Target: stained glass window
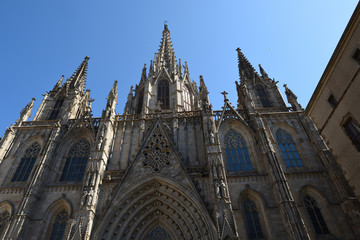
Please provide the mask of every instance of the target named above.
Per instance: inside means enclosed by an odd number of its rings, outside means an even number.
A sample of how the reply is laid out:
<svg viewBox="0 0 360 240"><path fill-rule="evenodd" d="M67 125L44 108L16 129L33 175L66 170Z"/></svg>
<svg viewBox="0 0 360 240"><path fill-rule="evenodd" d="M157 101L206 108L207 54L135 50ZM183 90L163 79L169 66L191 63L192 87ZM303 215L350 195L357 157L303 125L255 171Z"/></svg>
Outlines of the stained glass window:
<svg viewBox="0 0 360 240"><path fill-rule="evenodd" d="M185 111L191 111L191 99L189 90L187 86L185 84L183 87L183 91L184 107Z"/></svg>
<svg viewBox="0 0 360 240"><path fill-rule="evenodd" d="M168 109L170 108L169 97L169 81L165 80L160 80L158 84L158 97L157 95L158 102L160 102L162 103L161 108L164 109Z"/></svg>
<svg viewBox="0 0 360 240"><path fill-rule="evenodd" d="M160 226L156 226L149 234L146 239L149 240L171 240L170 236L169 235L165 229Z"/></svg>
<svg viewBox="0 0 360 240"><path fill-rule="evenodd" d="M228 167L230 172L243 171L252 171L253 169L250 159L247 147L246 146L244 138L242 136L232 129L230 129L225 136L225 141L224 139L226 158L228 163Z"/></svg>
<svg viewBox="0 0 360 240"><path fill-rule="evenodd" d="M313 198L308 195L306 195L304 199L304 202L308 213L310 217L312 223L315 229L316 233L320 235L323 234L329 234L329 231L323 217L321 212L314 198Z"/></svg>
<svg viewBox="0 0 360 240"><path fill-rule="evenodd" d="M255 202L250 200L251 199L247 199L244 203L245 214L248 228L248 232L249 238L251 240L265 239L262 230L258 213L257 208Z"/></svg>
<svg viewBox="0 0 360 240"><path fill-rule="evenodd" d="M302 167L304 166L302 162L298 153L291 135L284 130L282 129L278 129L276 133L276 135L277 143L281 151L287 167L289 168L293 168Z"/></svg>
<svg viewBox="0 0 360 240"><path fill-rule="evenodd" d="M271 105L268 98L265 88L261 85L256 85L256 90L258 95L260 99L260 101L262 105L264 108L267 107L271 107Z"/></svg>
<svg viewBox="0 0 360 240"><path fill-rule="evenodd" d="M0 212L0 237L4 234L8 224L10 220L10 213L7 211L3 211L5 212Z"/></svg>
<svg viewBox="0 0 360 240"><path fill-rule="evenodd" d="M137 107L136 113L139 114L137 113L141 113L143 105L144 93L144 89L141 89L139 92L138 98Z"/></svg>
<svg viewBox="0 0 360 240"><path fill-rule="evenodd" d="M67 157L60 181L72 181L77 182L82 180L86 166L90 151L90 146L89 142L85 139L83 138L77 143L72 147Z"/></svg>
<svg viewBox="0 0 360 240"><path fill-rule="evenodd" d="M11 182L27 181L28 178L30 174L35 163L37 157L40 151L40 145L37 141L30 146L30 147L26 149L25 153L21 159L19 164L12 178Z"/></svg>
<svg viewBox="0 0 360 240"><path fill-rule="evenodd" d="M63 210L57 215L55 220L52 226L52 232L51 230L50 240L62 240L65 230L66 224L68 217L68 212L65 210Z"/></svg>
<svg viewBox="0 0 360 240"><path fill-rule="evenodd" d="M59 113L64 101L64 99L58 99L55 103L55 104L52 110L48 119L51 120L52 120L56 119Z"/></svg>

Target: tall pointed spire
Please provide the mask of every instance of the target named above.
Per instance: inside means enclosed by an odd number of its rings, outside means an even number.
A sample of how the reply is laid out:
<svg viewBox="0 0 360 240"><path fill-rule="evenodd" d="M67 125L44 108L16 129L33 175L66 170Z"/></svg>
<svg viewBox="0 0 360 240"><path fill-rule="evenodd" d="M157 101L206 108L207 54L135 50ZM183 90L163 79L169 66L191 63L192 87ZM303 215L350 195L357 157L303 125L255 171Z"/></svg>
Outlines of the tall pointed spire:
<svg viewBox="0 0 360 240"><path fill-rule="evenodd" d="M287 97L288 102L291 104L293 110L296 111L303 110L302 106L298 103L297 98L297 97L287 86L287 84L285 84L283 85L285 89L285 93Z"/></svg>
<svg viewBox="0 0 360 240"><path fill-rule="evenodd" d="M108 95L107 100L107 104L105 110L103 110L103 113L102 118L106 119L110 119L110 117L115 116L115 107L117 103L118 90L117 85L118 81L116 79Z"/></svg>
<svg viewBox="0 0 360 240"><path fill-rule="evenodd" d="M17 126L21 124L22 122L27 121L27 120L31 115L34 104L35 98L32 98L31 102L28 103L20 113L20 116L15 123L15 126Z"/></svg>
<svg viewBox="0 0 360 240"><path fill-rule="evenodd" d="M56 91L61 88L64 77L64 75L61 76L61 77L55 85L52 91Z"/></svg>
<svg viewBox="0 0 360 240"><path fill-rule="evenodd" d="M259 66L260 72L263 78L269 78L267 73L266 72L262 67L260 63Z"/></svg>
<svg viewBox="0 0 360 240"><path fill-rule="evenodd" d="M251 78L254 76L255 72L255 70L243 53L242 53L240 48L235 49L238 53L238 63L240 79L243 80L244 80L247 78Z"/></svg>
<svg viewBox="0 0 360 240"><path fill-rule="evenodd" d="M170 36L170 32L166 23L164 23L164 29L162 35L162 39L157 57L157 65L160 66L164 66L170 71L174 71L176 66L176 64L175 55Z"/></svg>
<svg viewBox="0 0 360 240"><path fill-rule="evenodd" d="M70 88L75 88L81 91L84 91L88 64L89 57L87 56L86 56L83 61L78 68L74 73L68 80L68 81L70 84Z"/></svg>
<svg viewBox="0 0 360 240"><path fill-rule="evenodd" d="M117 100L118 90L117 85L118 81L116 80L115 80L111 90L110 91L108 97L107 96L108 103L111 102L115 101Z"/></svg>

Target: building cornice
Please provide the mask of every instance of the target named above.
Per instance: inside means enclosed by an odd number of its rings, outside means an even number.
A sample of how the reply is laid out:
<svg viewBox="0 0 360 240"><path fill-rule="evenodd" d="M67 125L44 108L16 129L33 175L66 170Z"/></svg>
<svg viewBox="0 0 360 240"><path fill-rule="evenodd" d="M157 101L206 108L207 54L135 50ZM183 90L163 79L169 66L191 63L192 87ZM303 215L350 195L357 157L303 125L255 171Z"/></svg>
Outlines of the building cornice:
<svg viewBox="0 0 360 240"><path fill-rule="evenodd" d="M310 115L316 103L327 83L333 71L342 55L346 48L360 20L360 3L358 3L353 14L342 35L339 42L336 47L326 67L324 72L321 77L319 82L316 87L312 96L305 110L305 115Z"/></svg>

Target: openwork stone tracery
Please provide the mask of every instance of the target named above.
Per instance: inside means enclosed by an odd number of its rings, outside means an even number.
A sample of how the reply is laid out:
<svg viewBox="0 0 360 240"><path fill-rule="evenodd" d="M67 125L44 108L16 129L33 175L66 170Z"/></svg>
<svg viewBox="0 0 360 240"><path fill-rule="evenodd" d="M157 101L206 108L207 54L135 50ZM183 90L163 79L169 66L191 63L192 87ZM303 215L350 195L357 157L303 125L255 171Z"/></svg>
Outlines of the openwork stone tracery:
<svg viewBox="0 0 360 240"><path fill-rule="evenodd" d="M157 172L158 171L164 166L170 164L170 160L169 157L171 153L171 149L167 140L162 130L161 129L159 124L156 124L152 133L149 138L148 142L144 148L143 153L145 157L145 160L143 161L143 165L152 167L153 170Z"/></svg>

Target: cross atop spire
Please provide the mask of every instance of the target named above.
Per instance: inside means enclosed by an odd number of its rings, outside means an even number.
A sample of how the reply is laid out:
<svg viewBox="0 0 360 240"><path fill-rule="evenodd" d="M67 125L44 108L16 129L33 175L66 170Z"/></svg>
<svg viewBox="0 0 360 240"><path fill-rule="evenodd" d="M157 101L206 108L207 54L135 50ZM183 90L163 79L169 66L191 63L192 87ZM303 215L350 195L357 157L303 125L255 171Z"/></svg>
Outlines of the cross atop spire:
<svg viewBox="0 0 360 240"><path fill-rule="evenodd" d="M224 101L228 101L227 94L229 94L225 91L224 91L220 93L224 95Z"/></svg>

